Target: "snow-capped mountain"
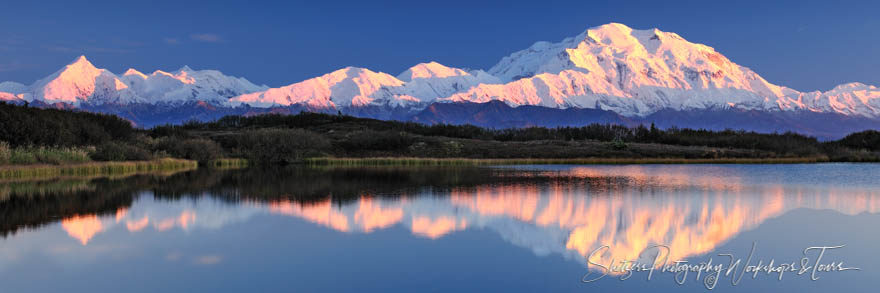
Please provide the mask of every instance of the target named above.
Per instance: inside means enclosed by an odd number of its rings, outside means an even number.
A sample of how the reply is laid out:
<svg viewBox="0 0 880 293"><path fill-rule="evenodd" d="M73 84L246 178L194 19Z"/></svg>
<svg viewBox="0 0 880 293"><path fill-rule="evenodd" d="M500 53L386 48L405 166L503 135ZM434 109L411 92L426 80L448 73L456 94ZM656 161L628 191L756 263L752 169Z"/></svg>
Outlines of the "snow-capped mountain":
<svg viewBox="0 0 880 293"><path fill-rule="evenodd" d="M860 83L849 83L840 85L829 91L823 92L818 91L792 94L786 97L794 103L815 112L830 113L838 113L850 116L855 116L878 117L878 111L880 111L880 89L874 86L867 85Z"/></svg>
<svg viewBox="0 0 880 293"><path fill-rule="evenodd" d="M527 49L505 57L488 72L509 82L503 85L480 86L463 93L451 96L443 100L481 102L498 99L512 106L533 105L557 108L590 108L610 110L628 117L645 116L664 109L683 110L729 108L770 111L791 110L816 110L820 108L809 108L799 100L791 98L800 95L795 90L771 84L748 68L735 64L709 46L689 42L676 34L657 30L634 30L622 24L612 23L588 30L577 36L558 43L539 42ZM875 117L879 112L872 110L859 113Z"/></svg>
<svg viewBox="0 0 880 293"><path fill-rule="evenodd" d="M245 79L227 76L216 70L194 70L185 66L176 71L168 72L157 70L148 76L134 69L128 69L120 78L140 96L149 103L167 103L176 104L202 101L217 105L222 105L228 102L229 98L244 94L268 89L266 85L258 86Z"/></svg>
<svg viewBox="0 0 880 293"><path fill-rule="evenodd" d="M38 100L49 104L56 103L65 103L77 106L81 104L103 104L107 103L124 104L139 102L139 97L124 83L115 75L107 70L97 68L82 55L67 66L49 76L34 83L25 93L25 101Z"/></svg>
<svg viewBox="0 0 880 293"><path fill-rule="evenodd" d="M96 68L85 56L80 56L67 66L29 86L11 82L0 83L0 91L24 101L50 104L63 103L78 107L89 105L115 105L124 106L134 104L178 104L203 101L215 104L225 104L229 98L246 93L267 89L268 87L255 85L243 78L228 77L215 70L194 71L187 66L171 73L158 70L148 76L134 69L129 69L121 77L105 69Z"/></svg>
<svg viewBox="0 0 880 293"><path fill-rule="evenodd" d="M539 42L529 48L506 57L488 71L466 71L441 65L435 62L419 64L402 73L395 79L388 75L363 69L348 68L286 87L234 98L231 100L257 107L298 104L336 109L367 106L376 104L423 108L432 102L475 102L502 101L513 107L531 105L555 108L579 108L609 110L627 117L644 117L662 110L682 111L720 109L756 110L765 112L802 111L850 115L873 118L880 118L880 93L876 88L858 84L844 85L827 92L804 93L782 86L772 84L748 68L736 64L709 46L689 42L677 34L656 29L635 30L622 24L612 23L586 30L579 35L557 43Z"/></svg>
<svg viewBox="0 0 880 293"><path fill-rule="evenodd" d="M406 107L419 110L429 103L467 89L483 84L501 83L499 79L481 70L469 72L456 68L451 68L435 62L414 65L396 77L380 72L374 72L368 69L353 67L348 67L314 78L286 86L240 96L230 99L230 104L235 105L246 104L256 107L270 107L275 106L304 105L314 109L343 109L353 107L377 106Z"/></svg>
<svg viewBox="0 0 880 293"><path fill-rule="evenodd" d="M186 66L174 72L156 71L148 75L131 68L120 76L94 66L83 56L57 72L29 86L11 82L0 83L0 100L16 102L38 102L45 105L63 105L121 115L143 126L197 119L212 119L226 114L291 113L309 111L341 112L374 118L453 123L447 118L455 117L454 121L494 127L540 125L573 125L586 121L649 123L692 127L756 129L762 131L796 131L811 134L833 135L868 128L880 128L880 88L858 83L845 84L825 92L803 92L770 83L752 70L734 63L711 47L687 41L677 34L656 29L637 30L616 22L588 29L580 34L557 43L538 42L527 49L508 55L487 71L453 68L434 62L417 64L396 76L363 68L348 67L320 76L277 88L256 85L243 78L230 77L213 70L195 71ZM457 111L481 116L477 120L444 111ZM732 121L761 121L761 125L741 124ZM847 125L838 129L825 125ZM492 105L468 106L488 102ZM597 116L585 118L577 115Z"/></svg>
<svg viewBox="0 0 880 293"><path fill-rule="evenodd" d="M433 61L428 63L422 63L412 67L400 74L398 78L406 83L402 91L410 95L417 97L423 102L432 102L437 100L482 84L499 84L503 82L500 79L482 70L474 70L469 72L461 69L448 67Z"/></svg>
<svg viewBox="0 0 880 293"><path fill-rule="evenodd" d="M313 108L339 108L365 106L371 104L381 96L387 96L388 89L401 86L403 82L388 74L374 72L367 69L352 67L347 67L321 76L283 87L270 89L265 91L242 95L229 100L233 105L245 103L257 107L286 106L297 104L307 105ZM398 97L399 102L408 101L418 101L411 97Z"/></svg>

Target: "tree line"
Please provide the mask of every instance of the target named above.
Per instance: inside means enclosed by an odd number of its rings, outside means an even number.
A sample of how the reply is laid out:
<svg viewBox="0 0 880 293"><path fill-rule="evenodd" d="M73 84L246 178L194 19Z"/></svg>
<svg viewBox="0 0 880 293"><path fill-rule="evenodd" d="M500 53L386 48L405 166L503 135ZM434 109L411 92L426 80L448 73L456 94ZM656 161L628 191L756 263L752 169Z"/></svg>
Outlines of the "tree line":
<svg viewBox="0 0 880 293"><path fill-rule="evenodd" d="M539 127L495 129L466 125L435 124L431 125L412 122L388 121L347 116L305 112L294 115L270 114L250 116L227 116L211 122L192 121L177 125L167 125L144 129L135 128L127 121L116 116L78 111L36 108L0 103L0 141L14 147L89 147L90 157L95 160L141 160L159 157L174 157L208 161L221 157L238 157L266 163L290 163L317 156L417 156L468 157L529 156L525 146L544 157L563 156L677 156L689 151L686 147L750 150L752 156L803 157L827 156L830 160L847 161L879 160L880 132L871 130L851 134L839 140L822 142L815 138L795 133L761 133L739 130L714 131L701 129L677 128L660 129L651 124L632 127L613 124L592 124L579 127ZM626 152L628 144L639 144L642 150ZM680 147L665 155L660 145ZM659 145L650 152L643 151L651 145ZM606 144L589 144L583 142L601 142ZM606 146L610 149L596 151Z"/></svg>
<svg viewBox="0 0 880 293"><path fill-rule="evenodd" d="M778 133L761 133L750 131L729 129L720 131L671 127L667 129L661 129L652 124L630 127L614 124L594 124L578 127L560 127L554 128L538 127L495 129L483 128L471 125L436 124L430 125L412 122L388 121L360 118L344 115L333 115L303 112L297 115L270 114L246 117L242 116L228 116L212 122L190 122L180 125L168 125L156 127L151 131L156 135L165 135L190 131L213 131L270 128L280 128L317 129L334 125L354 124L363 129L378 131L402 132L417 135L506 142L511 141L529 141L550 140L569 141L592 140L608 142L615 141L674 145L766 150L778 153L799 156L819 155L843 148L874 151L880 150L880 133L872 130L851 134L838 141L820 142L816 138L792 132ZM400 143L393 136L387 143Z"/></svg>

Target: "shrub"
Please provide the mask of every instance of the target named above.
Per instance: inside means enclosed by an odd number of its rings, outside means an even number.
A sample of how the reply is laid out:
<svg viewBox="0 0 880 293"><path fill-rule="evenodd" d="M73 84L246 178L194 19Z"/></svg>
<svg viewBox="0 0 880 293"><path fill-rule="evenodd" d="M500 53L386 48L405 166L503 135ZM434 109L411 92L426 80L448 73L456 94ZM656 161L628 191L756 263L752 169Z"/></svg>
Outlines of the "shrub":
<svg viewBox="0 0 880 293"><path fill-rule="evenodd" d="M847 136L839 141L841 145L851 148L856 149L865 149L871 151L880 151L880 131L869 130L864 132L853 133Z"/></svg>
<svg viewBox="0 0 880 293"><path fill-rule="evenodd" d="M44 109L0 103L0 130L0 139L15 147L38 145L39 146L73 146L96 145L114 140L127 140L134 131L130 122L116 116L78 111L69 111L54 109Z"/></svg>
<svg viewBox="0 0 880 293"><path fill-rule="evenodd" d="M211 140L199 138L191 139L184 139L177 137L161 138L156 145L157 150L162 151L174 157L195 160L201 163L206 163L215 159L222 157L223 150L217 143Z"/></svg>
<svg viewBox="0 0 880 293"><path fill-rule="evenodd" d="M216 142L206 139L189 139L184 141L176 148L176 152L171 154L176 155L176 156L201 162L208 162L214 159L221 157L222 150Z"/></svg>
<svg viewBox="0 0 880 293"><path fill-rule="evenodd" d="M108 142L97 147L95 152L91 156L92 159L99 161L122 161L145 160L149 160L153 158L150 152L142 148L132 145L116 142Z"/></svg>
<svg viewBox="0 0 880 293"><path fill-rule="evenodd" d="M238 156L244 157L257 164L287 164L301 161L306 158L320 156L330 149L330 142L325 138L312 132L300 129L263 129L232 135L227 138L226 144L233 149Z"/></svg>
<svg viewBox="0 0 880 293"><path fill-rule="evenodd" d="M627 149L627 145L620 137L616 138L612 141L607 143L610 148L617 150L623 150Z"/></svg>
<svg viewBox="0 0 880 293"><path fill-rule="evenodd" d="M387 151L401 150L409 147L414 141L413 137L404 132L394 131L380 131L366 130L352 133L345 138L339 144L342 148L348 151L374 150Z"/></svg>
<svg viewBox="0 0 880 293"><path fill-rule="evenodd" d="M3 141L0 141L0 164L8 164L12 154L12 150L10 146L7 142Z"/></svg>
<svg viewBox="0 0 880 293"><path fill-rule="evenodd" d="M446 157L453 157L458 156L462 153L463 144L459 142L455 141L447 141L442 144L443 146L443 152Z"/></svg>

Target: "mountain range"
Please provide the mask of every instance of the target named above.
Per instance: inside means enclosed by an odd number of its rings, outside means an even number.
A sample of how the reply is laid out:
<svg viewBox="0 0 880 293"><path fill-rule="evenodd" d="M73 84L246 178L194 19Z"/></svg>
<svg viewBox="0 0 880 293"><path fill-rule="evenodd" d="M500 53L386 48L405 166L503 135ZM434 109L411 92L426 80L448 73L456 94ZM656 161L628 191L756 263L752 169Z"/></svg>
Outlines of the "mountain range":
<svg viewBox="0 0 880 293"><path fill-rule="evenodd" d="M156 71L148 75L131 68L121 75L96 67L83 56L56 72L30 85L8 82L0 82L0 100L43 107L66 108L116 114L142 127L193 120L210 120L226 115L250 115L264 113L297 113L301 111L338 112L364 117L435 123L468 123L486 127L575 126L591 123L618 123L628 125L654 123L661 127L683 127L717 129L729 128L771 132L793 131L823 138L837 138L854 131L880 128L880 88L859 83L844 84L827 91L802 92L770 83L750 69L736 64L711 47L687 41L677 34L656 29L636 30L622 24L612 23L588 29L580 34L557 43L540 42L503 58L488 71L453 68L434 62L417 64L396 76L363 68L348 67L286 86L271 88L212 70L194 70L186 66L174 72Z"/></svg>

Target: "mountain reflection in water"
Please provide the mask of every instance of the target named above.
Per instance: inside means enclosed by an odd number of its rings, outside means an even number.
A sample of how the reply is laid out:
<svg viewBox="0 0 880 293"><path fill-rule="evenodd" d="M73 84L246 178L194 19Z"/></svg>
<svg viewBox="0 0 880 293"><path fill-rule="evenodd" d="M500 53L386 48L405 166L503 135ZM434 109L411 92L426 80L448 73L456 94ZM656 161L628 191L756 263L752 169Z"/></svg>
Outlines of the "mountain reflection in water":
<svg viewBox="0 0 880 293"><path fill-rule="evenodd" d="M465 229L486 229L495 231L512 244L528 248L538 255L559 254L579 262L597 248L605 244L615 248L596 257L594 261L606 263L611 260L632 259L651 245L663 244L670 247L669 259L682 259L711 251L740 233L794 209L830 209L844 214L877 213L880 208L880 191L869 184L813 184L811 179L788 173L779 174L767 167L755 170L717 166L602 166L580 167L561 166L555 167L483 168L342 168L320 169L299 168L220 171L200 170L166 176L141 175L123 179L72 180L67 184L53 182L0 183L0 233L7 238L59 222L64 231L82 245L88 245L103 233L117 228L136 234L148 228L157 231L201 229L218 229L227 224L245 222L254 215L270 214L294 217L344 233L368 233L400 225L418 237L434 239ZM740 172L767 172L766 176L742 176ZM799 184L781 184L780 180L799 180Z"/></svg>

